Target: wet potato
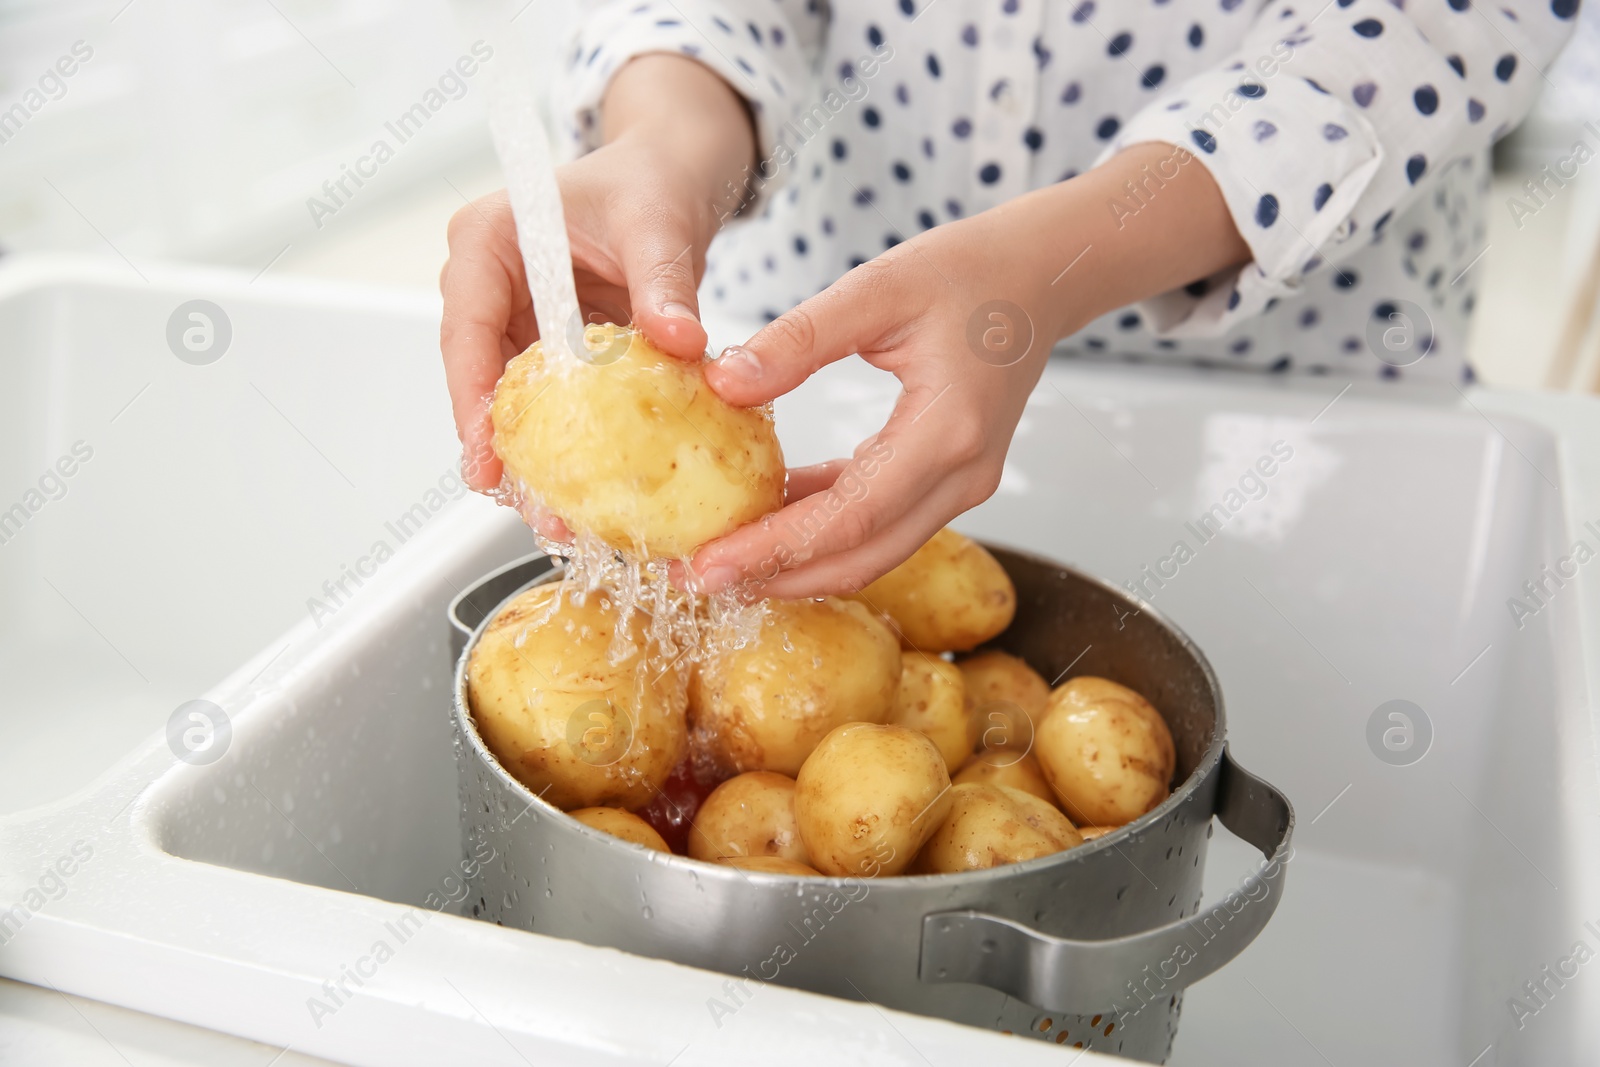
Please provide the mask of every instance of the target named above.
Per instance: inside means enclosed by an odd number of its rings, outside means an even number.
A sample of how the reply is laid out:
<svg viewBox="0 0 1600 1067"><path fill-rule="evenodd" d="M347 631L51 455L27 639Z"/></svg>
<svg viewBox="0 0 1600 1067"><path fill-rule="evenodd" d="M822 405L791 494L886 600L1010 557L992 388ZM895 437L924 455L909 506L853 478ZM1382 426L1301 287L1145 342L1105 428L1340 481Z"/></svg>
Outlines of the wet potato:
<svg viewBox="0 0 1600 1067"><path fill-rule="evenodd" d="M781 507L786 469L770 417L765 411L740 409L727 404L706 385L701 366L668 357L632 330L608 325L589 328L591 362L547 359L540 343L509 361L491 404L495 450L509 475L576 532L587 532L635 558L687 558L704 543Z"/></svg>
<svg viewBox="0 0 1600 1067"><path fill-rule="evenodd" d="M776 874L817 877L821 876L821 872L803 863L776 856L751 856L749 857L732 857L716 861L721 865L751 871Z"/></svg>
<svg viewBox="0 0 1600 1067"><path fill-rule="evenodd" d="M1175 765L1175 747L1168 727L1158 711L1136 691L1106 679L1086 676L1070 680L1051 694L1049 708L1038 729L1034 754L1063 811L1079 825L1120 827L1159 805L1168 796Z"/></svg>
<svg viewBox="0 0 1600 1067"><path fill-rule="evenodd" d="M773 772L755 771L735 776L716 787L701 805L689 836L688 853L692 858L713 861L736 858L775 857L801 864L808 863L808 856L799 834L795 813L795 784L793 779Z"/></svg>
<svg viewBox="0 0 1600 1067"><path fill-rule="evenodd" d="M921 732L932 740L943 756L948 772L954 773L971 751L971 718L962 674L954 665L936 657L910 650L902 653L902 669L895 707L888 721Z"/></svg>
<svg viewBox="0 0 1600 1067"><path fill-rule="evenodd" d="M675 766L686 741L684 683L676 671L654 681L642 665L647 654L644 616L637 612L618 644L625 654L612 663L616 611L610 596L597 592L579 602L573 588L562 582L539 585L519 595L495 617L474 647L467 666L468 697L473 717L486 745L506 770L535 793L564 810L605 805L634 810L647 805Z"/></svg>
<svg viewBox="0 0 1600 1067"><path fill-rule="evenodd" d="M796 811L799 829L814 867L826 875L876 877L902 873L943 820L950 805L950 781L938 748L923 734L901 726L851 722L832 731L806 761L797 778Z"/></svg>
<svg viewBox="0 0 1600 1067"><path fill-rule="evenodd" d="M969 702L972 706L973 748L1012 748L1029 749L1033 743L1037 724L1042 720L1050 695L1049 684L1021 658L999 650L988 650L958 660L957 665L965 679Z"/></svg>
<svg viewBox="0 0 1600 1067"><path fill-rule="evenodd" d="M698 744L727 774L766 769L793 777L819 742L832 730L847 722L884 723L892 713L901 671L900 651L891 630L875 615L860 603L830 597L819 600L767 601L766 615L744 648L731 647L739 620L730 620L710 638L714 651L697 667L690 689L690 718Z"/></svg>
<svg viewBox="0 0 1600 1067"><path fill-rule="evenodd" d="M670 852L668 845L656 830L638 816L621 808L607 807L586 807L567 812L571 817L593 828L630 842L661 852Z"/></svg>
<svg viewBox="0 0 1600 1067"><path fill-rule="evenodd" d="M937 533L904 562L860 591L857 598L892 618L903 646L928 653L969 650L1001 633L1010 623L1016 611L1016 594L1010 578L998 561L976 542L946 527Z"/></svg>
<svg viewBox="0 0 1600 1067"><path fill-rule="evenodd" d="M917 856L914 873L950 873L983 869L1030 860L1074 847L1083 841L1070 820L1052 804L1017 789L982 783L970 783L953 786L948 814Z"/></svg>
<svg viewBox="0 0 1600 1067"><path fill-rule="evenodd" d="M969 783L1003 786L1031 794L1053 805L1057 803L1055 795L1032 753L1003 748L980 751L970 756L951 780L956 784Z"/></svg>

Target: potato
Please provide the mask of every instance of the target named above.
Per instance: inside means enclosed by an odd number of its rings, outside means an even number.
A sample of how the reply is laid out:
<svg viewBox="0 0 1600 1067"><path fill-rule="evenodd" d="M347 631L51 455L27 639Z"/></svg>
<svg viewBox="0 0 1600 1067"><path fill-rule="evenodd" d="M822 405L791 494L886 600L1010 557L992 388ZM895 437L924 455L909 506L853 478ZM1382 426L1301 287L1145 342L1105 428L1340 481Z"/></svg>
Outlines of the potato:
<svg viewBox="0 0 1600 1067"><path fill-rule="evenodd" d="M797 777L796 816L813 867L827 875L873 877L902 873L944 818L950 806L950 784L944 761L934 743L922 734L902 726L852 723L834 729L808 758Z"/></svg>
<svg viewBox="0 0 1600 1067"><path fill-rule="evenodd" d="M973 710L974 748L1011 748L1029 749L1033 743L1036 726L1043 716L1050 694L1049 684L1021 658L999 650L990 650L956 661L966 683L968 698Z"/></svg>
<svg viewBox="0 0 1600 1067"><path fill-rule="evenodd" d="M1101 837L1118 829L1118 827L1102 826L1081 826L1078 831L1084 840L1087 841Z"/></svg>
<svg viewBox="0 0 1600 1067"><path fill-rule="evenodd" d="M903 646L930 653L969 650L1003 632L1015 614L1016 596L1011 579L995 558L977 543L947 527L939 531L907 560L860 591L856 597L893 619Z"/></svg>
<svg viewBox="0 0 1600 1067"><path fill-rule="evenodd" d="M821 876L821 872L804 863L777 856L742 856L725 858L715 861L720 865L733 867L745 870L766 873L816 877Z"/></svg>
<svg viewBox="0 0 1600 1067"><path fill-rule="evenodd" d="M994 749L973 754L952 778L954 784L975 783L1009 787L1028 793L1055 805L1056 797L1032 753L1012 749Z"/></svg>
<svg viewBox="0 0 1600 1067"><path fill-rule="evenodd" d="M1158 711L1137 692L1106 679L1086 676L1070 680L1052 693L1047 713L1038 728L1035 753L1061 807L1074 822L1082 825L1121 826L1157 806L1168 796L1175 763L1175 750L1170 731Z"/></svg>
<svg viewBox="0 0 1600 1067"><path fill-rule="evenodd" d="M885 722L892 712L901 670L899 647L887 625L861 604L830 597L819 600L767 601L754 635L746 635L743 648L733 647L748 619L731 616L710 634L709 653L697 667L690 689L690 719L698 748L727 773L767 770L793 776L827 733L847 721Z"/></svg>
<svg viewBox="0 0 1600 1067"><path fill-rule="evenodd" d="M952 663L915 651L904 651L901 656L902 668L895 708L888 721L917 730L930 738L940 750L949 772L953 773L971 752L970 717L962 674Z"/></svg>
<svg viewBox="0 0 1600 1067"><path fill-rule="evenodd" d="M519 595L495 617L474 647L467 666L468 701L483 741L507 771L535 793L562 809L610 805L635 810L648 804L677 762L686 745L684 680L678 668L662 674L647 666L646 617L637 611L613 647L618 612L610 594L596 591L578 602L579 591L566 582L539 585Z"/></svg>
<svg viewBox="0 0 1600 1067"><path fill-rule="evenodd" d="M743 857L776 857L802 864L809 862L805 847L799 836L794 809L795 785L793 779L773 772L757 771L741 774L724 782L709 794L697 812L689 838L688 853L693 858L710 861Z"/></svg>
<svg viewBox="0 0 1600 1067"><path fill-rule="evenodd" d="M588 807L572 810L568 815L593 828L639 845L662 852L670 852L668 845L656 830L638 816L623 809L612 807Z"/></svg>
<svg viewBox="0 0 1600 1067"><path fill-rule="evenodd" d="M704 543L775 510L782 504L786 470L770 416L763 410L734 408L707 387L701 366L666 356L636 332L620 326L589 327L585 337L591 352L607 353L593 362L547 359L539 343L509 362L492 398L493 445L509 476L575 531L592 534L609 546L637 558L687 558Z"/></svg>
<svg viewBox="0 0 1600 1067"><path fill-rule="evenodd" d="M949 813L919 853L914 868L915 873L949 873L982 869L1039 858L1081 844L1083 840L1067 817L1052 804L1023 791L990 784L970 783L952 787Z"/></svg>

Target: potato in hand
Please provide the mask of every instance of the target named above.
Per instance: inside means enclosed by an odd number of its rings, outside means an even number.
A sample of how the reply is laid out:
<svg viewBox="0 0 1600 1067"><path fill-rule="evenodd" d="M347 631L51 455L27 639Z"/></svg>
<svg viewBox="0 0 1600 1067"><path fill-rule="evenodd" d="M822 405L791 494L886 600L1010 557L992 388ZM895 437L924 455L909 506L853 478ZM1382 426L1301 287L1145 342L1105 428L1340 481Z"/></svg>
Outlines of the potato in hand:
<svg viewBox="0 0 1600 1067"><path fill-rule="evenodd" d="M636 331L616 326L593 326L586 331L586 351L573 359L550 359L539 342L508 363L492 399L493 445L508 474L576 533L586 532L636 559L689 558L699 546L781 507L786 470L770 416L762 410L733 408L708 387L701 365L668 357Z"/></svg>

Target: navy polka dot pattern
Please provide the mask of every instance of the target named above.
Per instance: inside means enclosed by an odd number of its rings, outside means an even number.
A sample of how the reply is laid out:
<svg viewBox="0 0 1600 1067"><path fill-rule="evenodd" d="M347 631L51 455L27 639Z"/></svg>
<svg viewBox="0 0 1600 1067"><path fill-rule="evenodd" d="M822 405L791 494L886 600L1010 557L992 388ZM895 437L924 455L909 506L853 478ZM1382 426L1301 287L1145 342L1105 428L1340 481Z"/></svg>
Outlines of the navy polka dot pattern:
<svg viewBox="0 0 1600 1067"><path fill-rule="evenodd" d="M1542 82L1540 74L1573 28L1579 0L1338 0L1330 6L1275 0L985 0L941 4L918 0L615 0L593 6L570 49L557 107L572 151L596 148L601 137L600 103L609 80L630 57L651 52L680 52L710 68L748 100L760 145L753 201L721 232L708 257L703 299L735 312L792 307L851 268L920 233L993 208L1031 189L1072 179L1133 144L1155 141L1181 147L1214 177L1253 261L1108 314L1062 344L1069 354L1251 367L1283 373L1462 378L1466 319L1478 273L1467 269L1483 249L1488 145L1524 115ZM1433 355L1398 372L1370 357L1363 339L1373 307L1402 300L1422 306L1432 319Z"/></svg>

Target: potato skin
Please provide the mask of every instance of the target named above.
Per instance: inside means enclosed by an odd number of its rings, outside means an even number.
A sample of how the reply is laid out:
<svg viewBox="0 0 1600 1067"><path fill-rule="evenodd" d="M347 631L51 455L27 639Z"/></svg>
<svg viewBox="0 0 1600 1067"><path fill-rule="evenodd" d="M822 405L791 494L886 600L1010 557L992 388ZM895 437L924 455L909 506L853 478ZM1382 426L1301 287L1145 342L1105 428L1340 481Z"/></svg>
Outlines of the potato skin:
<svg viewBox="0 0 1600 1067"><path fill-rule="evenodd" d="M591 347L627 345L624 352L612 362L548 361L537 343L508 363L491 403L495 450L507 471L575 532L587 532L635 558L687 558L702 544L781 507L786 469L770 415L763 410L734 408L707 387L702 366L668 357L635 331L608 325L590 328Z"/></svg>
<svg viewBox="0 0 1600 1067"><path fill-rule="evenodd" d="M816 748L797 776L796 817L813 867L825 874L837 876L876 877L904 872L944 818L950 806L950 784L943 759L934 743L921 733L902 726L852 723L836 728Z"/></svg>
<svg viewBox="0 0 1600 1067"><path fill-rule="evenodd" d="M684 682L678 670L656 680L646 665L646 623L638 612L619 645L629 651L618 663L610 662L617 611L608 593L593 593L579 604L570 585L562 581L534 587L515 598L491 622L471 652L467 669L468 697L474 720L485 743L505 769L536 794L564 810L605 805L634 810L646 806L674 768L686 744Z"/></svg>
<svg viewBox="0 0 1600 1067"><path fill-rule="evenodd" d="M774 772L757 771L741 774L722 783L707 796L696 815L689 839L688 854L695 859L711 861L742 857L775 857L801 864L808 864L808 856L799 834L794 808L795 786L793 779Z"/></svg>
<svg viewBox="0 0 1600 1067"><path fill-rule="evenodd" d="M721 865L747 870L768 873L801 876L820 877L821 873L807 864L775 856L746 856L744 857L729 857L716 861Z"/></svg>
<svg viewBox="0 0 1600 1067"><path fill-rule="evenodd" d="M1070 680L1052 693L1047 713L1038 730L1035 753L1063 811L1078 824L1114 827L1124 825L1160 804L1168 796L1175 763L1175 750L1170 731L1158 711L1137 692L1106 679L1087 676Z"/></svg>
<svg viewBox="0 0 1600 1067"><path fill-rule="evenodd" d="M1050 696L1049 684L1021 658L999 650L987 650L956 661L966 682L969 701L973 709L974 748L1031 748L1037 725L1042 719Z"/></svg>
<svg viewBox="0 0 1600 1067"><path fill-rule="evenodd" d="M971 783L953 786L949 813L918 855L913 871L932 874L986 869L1052 854L1081 844L1083 840L1067 817L1053 805L1027 792L989 784Z"/></svg>
<svg viewBox="0 0 1600 1067"><path fill-rule="evenodd" d="M953 664L932 656L909 650L902 653L902 670L894 710L888 721L917 730L930 738L940 750L949 772L953 774L971 752L971 718L962 674Z"/></svg>
<svg viewBox="0 0 1600 1067"><path fill-rule="evenodd" d="M954 784L974 783L1009 787L1035 796L1053 805L1057 803L1055 795L1032 753L1008 749L988 750L971 755L952 778Z"/></svg>
<svg viewBox="0 0 1600 1067"><path fill-rule="evenodd" d="M1010 623L1016 611L1016 594L1011 580L998 561L979 544L949 528L943 528L899 566L862 589L856 597L892 617L904 646L929 653L969 650L1001 633Z"/></svg>
<svg viewBox="0 0 1600 1067"><path fill-rule="evenodd" d="M638 816L623 809L612 807L588 807L573 810L567 814L592 828L660 852L670 852L668 845L656 830Z"/></svg>
<svg viewBox="0 0 1600 1067"><path fill-rule="evenodd" d="M729 774L765 769L793 777L819 742L838 725L853 721L883 723L891 715L901 672L900 651L889 627L861 604L829 596L820 600L767 601L766 616L744 648L730 647L737 620L711 635L713 651L696 669L690 688L690 719L697 747Z"/></svg>
<svg viewBox="0 0 1600 1067"><path fill-rule="evenodd" d="M1084 826L1079 828L1079 832L1085 841L1093 840L1112 832L1119 827L1097 826Z"/></svg>

